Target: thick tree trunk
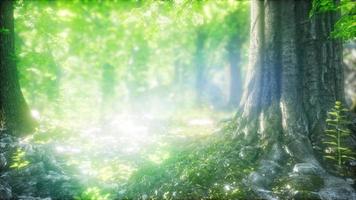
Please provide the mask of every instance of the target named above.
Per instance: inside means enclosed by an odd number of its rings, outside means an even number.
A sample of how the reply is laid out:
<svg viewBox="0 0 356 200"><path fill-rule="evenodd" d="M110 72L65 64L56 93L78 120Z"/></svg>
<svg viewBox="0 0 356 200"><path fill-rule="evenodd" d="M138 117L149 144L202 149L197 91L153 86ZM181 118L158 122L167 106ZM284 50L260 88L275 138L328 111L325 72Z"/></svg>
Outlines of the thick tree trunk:
<svg viewBox="0 0 356 200"><path fill-rule="evenodd" d="M21 92L18 77L15 58L14 37L14 30L13 7L13 1L9 0L2 0L0 3L0 82L1 80L0 89L0 96L1 122L6 128L11 130L16 135L21 135L29 133L33 130L35 124L30 114L29 109Z"/></svg>
<svg viewBox="0 0 356 200"><path fill-rule="evenodd" d="M256 146L262 150L260 162L258 169L250 175L247 181L255 192L263 198L270 199L277 198L271 191L272 184L277 177L290 172L289 176L295 184L294 191L300 191L299 186L318 180L321 185L315 184L315 188L309 188L312 193L322 199L332 198L333 194L339 198L356 198L355 194L351 186L341 179L329 175L321 163L317 152L314 147L320 146L320 141L325 125L326 112L331 108L336 100L344 101L341 42L328 37L336 17L336 13L330 13L309 19L308 15L312 2L308 0L295 1L291 0L276 1L272 0L253 0L251 4L251 31L249 68L245 90L241 104L243 125L238 130L244 134L241 134L251 146Z"/></svg>

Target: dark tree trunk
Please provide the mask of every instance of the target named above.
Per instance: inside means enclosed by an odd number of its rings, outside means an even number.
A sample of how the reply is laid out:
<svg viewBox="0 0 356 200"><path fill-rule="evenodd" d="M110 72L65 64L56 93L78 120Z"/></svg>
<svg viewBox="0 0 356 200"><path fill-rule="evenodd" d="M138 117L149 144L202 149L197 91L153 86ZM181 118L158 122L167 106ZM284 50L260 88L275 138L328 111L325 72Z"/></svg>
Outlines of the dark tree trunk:
<svg viewBox="0 0 356 200"><path fill-rule="evenodd" d="M14 29L13 6L13 1L9 0L2 0L0 3L0 82L1 80L0 89L0 99L1 119L1 123L15 135L22 135L30 133L33 129L35 124L32 118L28 107L23 96L20 88L16 66L14 42Z"/></svg>
<svg viewBox="0 0 356 200"><path fill-rule="evenodd" d="M344 101L343 86L342 57L341 42L328 37L337 14L329 13L309 19L309 12L312 2L308 0L295 1L291 0L276 1L272 0L259 1L255 0L251 2L251 31L249 69L243 97L241 104L242 116L242 124L239 129L246 141L252 146L256 146L262 151L258 169L249 176L247 182L257 194L266 199L275 199L274 195L270 190L275 179L290 172L289 177L300 177L293 180L299 187L317 179L323 183L308 190L322 199L332 198L335 194L338 198L355 199L355 194L351 186L342 179L331 176L325 169L315 148L320 145L320 141L325 125L326 112L333 106L336 100ZM294 188L295 192L301 188Z"/></svg>

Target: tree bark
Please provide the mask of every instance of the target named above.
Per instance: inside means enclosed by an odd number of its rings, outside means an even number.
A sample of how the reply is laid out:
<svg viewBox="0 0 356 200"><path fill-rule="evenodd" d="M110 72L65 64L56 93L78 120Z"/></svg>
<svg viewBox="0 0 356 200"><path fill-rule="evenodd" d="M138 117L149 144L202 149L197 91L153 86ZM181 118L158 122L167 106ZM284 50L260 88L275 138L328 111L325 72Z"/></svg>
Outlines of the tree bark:
<svg viewBox="0 0 356 200"><path fill-rule="evenodd" d="M309 190L320 198L327 199L333 197L351 199L356 197L354 191L351 186L341 179L331 176L323 165L317 150L320 146L327 112L337 100L344 102L341 42L328 37L337 16L337 13L328 13L309 19L309 11L311 7L311 1L307 0L296 1L292 0L275 1L271 0L253 0L251 4L251 30L249 67L241 107L242 122L238 130L249 145L254 146L261 150L258 169L252 173L246 181L259 196L265 199L277 199L276 195L271 192L271 188L277 178L288 173L290 177L300 177L292 180L304 180L295 185L302 185L317 177L323 184ZM293 188L298 192L298 188Z"/></svg>
<svg viewBox="0 0 356 200"><path fill-rule="evenodd" d="M14 29L13 6L13 1L9 0L0 1L0 82L1 80L0 89L0 100L1 118L0 120L4 128L11 130L13 134L19 136L30 133L34 128L35 123L31 116L30 111L26 103L20 88L16 66L14 40Z"/></svg>

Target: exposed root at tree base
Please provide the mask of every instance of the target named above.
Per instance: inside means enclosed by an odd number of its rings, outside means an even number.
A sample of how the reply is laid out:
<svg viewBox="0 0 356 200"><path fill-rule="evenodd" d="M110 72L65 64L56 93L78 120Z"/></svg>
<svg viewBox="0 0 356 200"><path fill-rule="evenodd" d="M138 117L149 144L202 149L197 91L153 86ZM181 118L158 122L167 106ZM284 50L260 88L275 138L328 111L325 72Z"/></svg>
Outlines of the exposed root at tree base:
<svg viewBox="0 0 356 200"><path fill-rule="evenodd" d="M310 162L296 163L291 164L292 157L290 156L287 162L281 162L283 155L276 147L271 150L274 159L265 160L265 159L260 161L260 165L258 169L250 174L245 180L245 184L253 190L256 194L258 196L264 199L274 200L279 199L320 199L324 200L341 199L349 199L351 200L356 199L356 195L355 191L347 181L339 177L334 176L329 173L319 165L312 159Z"/></svg>

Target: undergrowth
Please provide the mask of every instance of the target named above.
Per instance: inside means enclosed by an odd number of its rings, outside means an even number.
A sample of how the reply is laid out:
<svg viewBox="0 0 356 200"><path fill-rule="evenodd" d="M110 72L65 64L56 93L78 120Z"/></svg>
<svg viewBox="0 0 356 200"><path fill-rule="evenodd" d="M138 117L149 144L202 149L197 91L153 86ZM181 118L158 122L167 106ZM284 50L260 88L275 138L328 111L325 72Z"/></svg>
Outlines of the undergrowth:
<svg viewBox="0 0 356 200"><path fill-rule="evenodd" d="M333 167L335 168L338 174L343 175L347 175L346 163L350 161L355 160L355 153L345 143L346 140L350 138L352 132L348 129L348 125L352 123L348 118L347 114L348 110L344 108L340 101L336 101L334 106L328 113L326 121L328 127L325 131L325 138L323 142L325 145L324 158L328 159Z"/></svg>
<svg viewBox="0 0 356 200"><path fill-rule="evenodd" d="M242 181L247 175L254 170L255 162L258 152L251 148L243 152L249 156L241 155L243 147L242 141L234 139L234 130L236 130L236 118L230 122L227 122L222 130L210 137L190 145L179 150L175 150L171 154L172 156L159 165L151 163L147 163L131 176L125 191L119 194L119 198L128 199L242 199L251 198L253 195L248 187Z"/></svg>

